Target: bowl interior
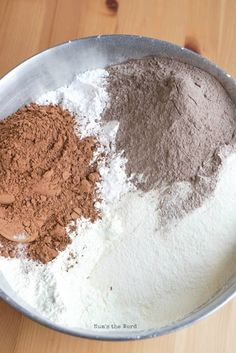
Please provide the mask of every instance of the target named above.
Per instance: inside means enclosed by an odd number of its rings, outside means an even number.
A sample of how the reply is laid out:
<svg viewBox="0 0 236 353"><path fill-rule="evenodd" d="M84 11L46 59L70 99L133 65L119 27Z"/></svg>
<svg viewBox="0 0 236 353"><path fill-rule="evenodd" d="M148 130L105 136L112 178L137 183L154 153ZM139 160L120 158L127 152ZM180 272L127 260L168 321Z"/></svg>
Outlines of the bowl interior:
<svg viewBox="0 0 236 353"><path fill-rule="evenodd" d="M172 44L154 39L136 36L102 36L86 38L65 43L47 50L27 60L4 76L0 81L0 120L17 110L20 106L36 100L43 93L69 83L75 75L90 69L103 68L108 65L115 64L133 58L140 58L145 56L156 55L162 57L171 57L195 66L206 71L218 79L236 104L236 90L235 81L223 71L206 59L190 51ZM0 296L18 310L33 319L52 328L66 333L89 338L116 340L126 340L156 336L173 331L194 322L213 311L233 296L236 291L236 279L232 278L214 297L200 308L186 317L174 323L160 329L150 328L150 330L130 331L111 331L107 332L68 328L51 323L30 307L14 293L0 273Z"/></svg>

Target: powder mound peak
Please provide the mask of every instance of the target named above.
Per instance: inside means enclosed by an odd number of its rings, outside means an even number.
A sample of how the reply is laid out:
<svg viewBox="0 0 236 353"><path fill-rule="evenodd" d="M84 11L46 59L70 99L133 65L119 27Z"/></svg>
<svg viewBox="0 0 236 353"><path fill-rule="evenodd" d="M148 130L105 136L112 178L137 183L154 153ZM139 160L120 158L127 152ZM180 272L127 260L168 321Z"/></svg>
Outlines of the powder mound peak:
<svg viewBox="0 0 236 353"><path fill-rule="evenodd" d="M126 62L109 68L109 86L108 90L111 96L109 109L104 113L104 119L108 121L116 118L120 124L116 140L118 149L124 152L127 159L127 171L129 175L136 174L143 174L145 182L138 183L139 187L146 191L164 183L172 183L178 181L192 181L200 171L207 176L214 173L220 163L218 152L221 147L233 143L236 124L236 110L233 103L222 86L216 79L200 69L170 59L150 58Z"/></svg>

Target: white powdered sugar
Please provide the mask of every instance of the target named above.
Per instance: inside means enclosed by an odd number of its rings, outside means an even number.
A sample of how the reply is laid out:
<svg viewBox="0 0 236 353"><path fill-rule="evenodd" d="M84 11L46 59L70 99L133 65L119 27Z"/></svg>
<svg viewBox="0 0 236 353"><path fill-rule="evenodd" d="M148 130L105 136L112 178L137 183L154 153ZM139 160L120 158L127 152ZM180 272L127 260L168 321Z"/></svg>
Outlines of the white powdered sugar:
<svg viewBox="0 0 236 353"><path fill-rule="evenodd" d="M63 107L68 109L71 112L75 114L78 122L80 133L82 137L93 135L96 136L101 134L100 123L102 113L108 101L108 94L104 88L108 74L106 70L92 70L76 76L72 83L66 86L60 88L55 91L52 91L45 94L38 99L37 103L42 104L56 104L60 103ZM105 142L108 142L113 135L110 136L110 132L109 129L107 135L103 134L103 138Z"/></svg>
<svg viewBox="0 0 236 353"><path fill-rule="evenodd" d="M42 104L60 104L74 114L78 123L78 128L79 132L82 137L91 136L96 136L101 146L96 153L106 152L107 156L106 160L99 161L99 169L101 176L101 182L98 189L102 199L106 201L101 204L105 207L107 202L110 203L119 199L121 195L135 188L127 179L124 168L126 160L119 154L115 154L115 137L119 126L119 122L115 121L104 123L101 122L101 115L106 106L109 102L108 94L105 88L108 73L106 70L99 69L89 71L77 76L72 83L67 86L60 88L55 91L49 92L39 98L37 103ZM96 205L100 208L102 205Z"/></svg>
<svg viewBox="0 0 236 353"><path fill-rule="evenodd" d="M77 228L72 236L72 242L56 259L45 265L24 258L12 259L0 258L0 271L16 294L43 316L63 326L95 329L107 324L122 325L130 325L138 329L160 327L185 316L211 298L235 272L236 260L236 218L234 212L236 205L236 153L232 153L225 161L221 170L216 188L209 199L204 202L202 206L194 210L184 217L165 226L160 225L160 211L158 206L161 202L159 191L139 192L132 184L125 174L125 165L126 161L122 155L115 152L115 137L119 126L117 121L104 123L100 117L109 103L109 97L105 87L108 74L105 70L94 70L77 76L70 85L44 95L37 102L42 104L59 103L75 114L82 136L95 135L101 145L99 152L105 152L107 156L106 161L99 162L101 181L98 187L98 191L103 201L96 206L101 209L102 217L94 223L84 220L77 221ZM187 190L184 185L181 193L185 194Z"/></svg>

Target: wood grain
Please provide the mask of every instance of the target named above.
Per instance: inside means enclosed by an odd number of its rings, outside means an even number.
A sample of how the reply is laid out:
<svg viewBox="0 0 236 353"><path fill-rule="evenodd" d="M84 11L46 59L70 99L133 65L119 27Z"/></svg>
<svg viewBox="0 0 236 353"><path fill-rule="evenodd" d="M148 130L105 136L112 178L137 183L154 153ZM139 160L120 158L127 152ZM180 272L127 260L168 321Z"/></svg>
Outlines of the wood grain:
<svg viewBox="0 0 236 353"><path fill-rule="evenodd" d="M159 38L190 47L211 59L231 74L236 76L236 51L235 47L236 25L236 0L118 0L116 7L107 5L107 0L0 0L0 72L1 76L16 65L30 56L48 47L58 43L80 37L98 34L122 33L143 35ZM236 337L235 333L236 315L236 300L229 303L216 313L192 327L164 337L138 342L117 343L89 341L68 336L54 332L35 323L24 317L6 304L0 301L0 353L71 353L78 352L83 353L124 352L147 353L151 352L170 353L232 353L236 352Z"/></svg>

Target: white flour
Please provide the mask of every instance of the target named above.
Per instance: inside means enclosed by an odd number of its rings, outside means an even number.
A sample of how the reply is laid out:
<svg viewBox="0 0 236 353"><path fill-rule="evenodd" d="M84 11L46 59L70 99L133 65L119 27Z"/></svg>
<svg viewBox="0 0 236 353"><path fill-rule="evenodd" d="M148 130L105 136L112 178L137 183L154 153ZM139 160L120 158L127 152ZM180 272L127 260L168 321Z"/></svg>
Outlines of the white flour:
<svg viewBox="0 0 236 353"><path fill-rule="evenodd" d="M103 126L100 116L108 101L108 97L105 88L106 70L97 70L81 75L69 86L47 94L40 99L39 103L60 103L76 114L84 136L94 134L102 144L102 148L111 154L107 166L101 163L99 167L102 178L100 189L104 202L100 205L103 215L102 219L93 224L84 220L77 222L77 237L74 233L72 244L53 261L45 266L25 259L0 259L1 272L18 295L43 315L59 324L74 327L93 328L97 325L112 324L126 324L137 325L137 329L163 326L184 316L208 300L236 271L236 219L235 215L236 203L236 154L232 154L227 159L221 171L216 189L210 199L183 219L164 228L160 227L157 205L159 196L156 191L145 193L138 192L127 179L124 170L125 160L114 153L114 140L118 126L116 122Z"/></svg>

